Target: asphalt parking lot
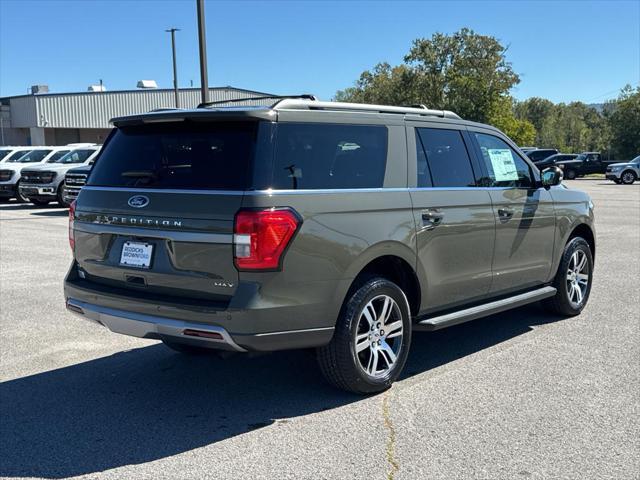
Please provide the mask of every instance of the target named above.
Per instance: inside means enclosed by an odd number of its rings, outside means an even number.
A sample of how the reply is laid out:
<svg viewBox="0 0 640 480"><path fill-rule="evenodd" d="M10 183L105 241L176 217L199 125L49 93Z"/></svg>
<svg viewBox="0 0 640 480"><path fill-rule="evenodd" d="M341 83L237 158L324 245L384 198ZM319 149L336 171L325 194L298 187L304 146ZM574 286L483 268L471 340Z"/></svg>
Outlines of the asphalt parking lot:
<svg viewBox="0 0 640 480"><path fill-rule="evenodd" d="M68 245L66 210L0 203L0 477L173 478L272 478L470 479L591 478L638 479L640 475L640 184L621 186L601 180L577 180L566 184L590 192L596 205L598 246L591 302L580 316L568 319L550 316L534 305L434 333L416 333L403 378L384 394L365 399L333 390L323 382L308 352L284 352L253 358L238 356L227 359L182 356L157 343L116 335L65 312L61 283L71 258Z"/></svg>

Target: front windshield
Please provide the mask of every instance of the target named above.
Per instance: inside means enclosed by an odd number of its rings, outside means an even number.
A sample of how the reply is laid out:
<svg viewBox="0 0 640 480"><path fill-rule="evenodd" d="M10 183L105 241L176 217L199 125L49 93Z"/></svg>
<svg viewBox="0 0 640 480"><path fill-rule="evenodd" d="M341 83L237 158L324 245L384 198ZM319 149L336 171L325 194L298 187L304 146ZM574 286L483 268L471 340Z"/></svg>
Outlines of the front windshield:
<svg viewBox="0 0 640 480"><path fill-rule="evenodd" d="M52 150L33 150L27 154L13 160L9 160L10 162L27 163L36 163L42 161Z"/></svg>
<svg viewBox="0 0 640 480"><path fill-rule="evenodd" d="M64 164L83 163L93 154L95 150L91 149L78 149L70 152L58 159L56 163Z"/></svg>
<svg viewBox="0 0 640 480"><path fill-rule="evenodd" d="M19 161L20 158L30 153L31 153L32 150L19 150L21 151L16 151L5 159L5 162L15 162Z"/></svg>
<svg viewBox="0 0 640 480"><path fill-rule="evenodd" d="M52 163L56 162L63 156L70 152L70 150L61 150L56 152L48 159L47 163Z"/></svg>
<svg viewBox="0 0 640 480"><path fill-rule="evenodd" d="M636 164L640 164L640 155L636 157L630 162Z"/></svg>

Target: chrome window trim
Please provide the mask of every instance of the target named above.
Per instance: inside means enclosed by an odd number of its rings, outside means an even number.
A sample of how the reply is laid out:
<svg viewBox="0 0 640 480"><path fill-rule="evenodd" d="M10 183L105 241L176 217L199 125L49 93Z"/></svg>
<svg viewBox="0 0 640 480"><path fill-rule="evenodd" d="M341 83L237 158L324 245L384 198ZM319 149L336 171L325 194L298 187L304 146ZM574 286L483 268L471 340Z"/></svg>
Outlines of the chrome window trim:
<svg viewBox="0 0 640 480"><path fill-rule="evenodd" d="M529 190L532 188L522 187L486 187L482 186L464 187L408 187L376 188L348 189L283 189L249 190L245 191L219 190L179 189L152 189L121 187L83 186L82 190L99 191L117 191L133 193L160 193L183 194L222 195L246 196L277 195L301 195L353 193L390 193L422 191L437 191L452 190L456 191L465 190L505 190L514 189Z"/></svg>
<svg viewBox="0 0 640 480"><path fill-rule="evenodd" d="M347 193L374 193L397 192L407 191L407 187L379 188L345 189L282 189L244 190L217 190L183 189L158 189L142 188L118 187L84 186L82 190L95 191L116 191L134 193L161 193L184 194L221 195L234 195L239 196L246 195L250 196L261 195L285 195L308 194L324 194Z"/></svg>

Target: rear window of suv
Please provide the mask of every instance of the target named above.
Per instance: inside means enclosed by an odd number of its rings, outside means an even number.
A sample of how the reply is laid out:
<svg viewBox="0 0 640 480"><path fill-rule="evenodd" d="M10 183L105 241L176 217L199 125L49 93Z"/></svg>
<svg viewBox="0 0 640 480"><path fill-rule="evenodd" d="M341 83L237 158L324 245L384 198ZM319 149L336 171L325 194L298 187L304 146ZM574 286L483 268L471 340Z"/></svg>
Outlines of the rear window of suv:
<svg viewBox="0 0 640 480"><path fill-rule="evenodd" d="M88 180L89 186L178 189L239 190L264 189L343 189L382 188L384 181L387 156L388 131L387 126L315 123L224 122L183 121L118 127L103 149Z"/></svg>
<svg viewBox="0 0 640 480"><path fill-rule="evenodd" d="M223 123L182 121L174 122L119 127L103 149L89 178L88 186L182 189L240 190L248 189L257 128L256 122L239 122Z"/></svg>

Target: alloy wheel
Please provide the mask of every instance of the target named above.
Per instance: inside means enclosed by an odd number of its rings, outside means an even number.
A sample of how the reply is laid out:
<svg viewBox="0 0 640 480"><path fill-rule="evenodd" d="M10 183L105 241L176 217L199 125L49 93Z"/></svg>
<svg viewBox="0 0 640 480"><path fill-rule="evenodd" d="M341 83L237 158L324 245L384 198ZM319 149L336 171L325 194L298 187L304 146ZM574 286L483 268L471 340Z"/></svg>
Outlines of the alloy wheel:
<svg viewBox="0 0 640 480"><path fill-rule="evenodd" d="M354 350L361 368L369 376L375 378L384 377L395 365L402 347L403 331L403 323L401 310L395 300L387 295L379 295L370 300L360 313L354 342Z"/></svg>
<svg viewBox="0 0 640 480"><path fill-rule="evenodd" d="M586 253L580 250L576 250L573 254L569 262L566 278L567 286L567 292L569 301L574 308L579 308L585 300L589 284L589 266Z"/></svg>

